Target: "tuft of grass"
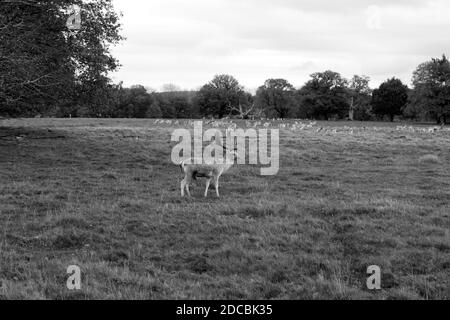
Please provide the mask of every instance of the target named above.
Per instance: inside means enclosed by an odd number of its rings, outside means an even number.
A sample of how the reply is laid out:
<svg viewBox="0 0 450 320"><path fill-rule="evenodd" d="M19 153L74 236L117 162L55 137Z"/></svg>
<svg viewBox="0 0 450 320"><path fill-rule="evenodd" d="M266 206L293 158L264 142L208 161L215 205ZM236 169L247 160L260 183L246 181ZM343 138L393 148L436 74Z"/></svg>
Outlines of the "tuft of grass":
<svg viewBox="0 0 450 320"><path fill-rule="evenodd" d="M427 155L422 156L419 158L419 162L422 163L435 164L439 164L441 162L439 157L436 155L431 154L427 154Z"/></svg>

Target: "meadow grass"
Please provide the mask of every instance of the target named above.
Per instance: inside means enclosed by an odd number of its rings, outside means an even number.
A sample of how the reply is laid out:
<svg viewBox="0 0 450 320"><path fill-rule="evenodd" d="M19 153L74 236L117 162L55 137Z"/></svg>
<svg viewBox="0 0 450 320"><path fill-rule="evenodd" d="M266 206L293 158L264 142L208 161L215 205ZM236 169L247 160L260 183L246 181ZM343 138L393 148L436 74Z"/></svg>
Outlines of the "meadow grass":
<svg viewBox="0 0 450 320"><path fill-rule="evenodd" d="M449 131L430 133L396 130L395 125L366 123L319 123L309 130L280 130L280 170L277 176L261 177L257 166L235 166L221 180L221 198L216 198L213 191L207 199L202 198L204 180L196 184L192 199L180 197L179 184L182 177L179 167L171 163L171 132L180 125L157 124L152 120L62 119L4 119L0 124L0 299L450 299L450 174ZM82 271L82 290L70 292L66 287L68 265L79 265ZM367 268L376 264L382 269L382 291L369 291L366 286ZM339 129L315 131L319 127Z"/></svg>

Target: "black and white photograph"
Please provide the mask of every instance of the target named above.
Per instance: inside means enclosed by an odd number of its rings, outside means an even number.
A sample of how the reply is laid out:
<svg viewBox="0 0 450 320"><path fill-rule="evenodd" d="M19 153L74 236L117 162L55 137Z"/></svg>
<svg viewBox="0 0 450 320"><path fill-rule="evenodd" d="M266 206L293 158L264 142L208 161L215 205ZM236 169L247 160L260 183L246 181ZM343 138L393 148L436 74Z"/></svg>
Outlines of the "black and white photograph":
<svg viewBox="0 0 450 320"><path fill-rule="evenodd" d="M158 305L167 316L199 318L238 316L271 317L281 313L281 302L294 303L329 300L450 300L450 2L446 0L189 0L0 0L0 300L128 300L172 302Z"/></svg>

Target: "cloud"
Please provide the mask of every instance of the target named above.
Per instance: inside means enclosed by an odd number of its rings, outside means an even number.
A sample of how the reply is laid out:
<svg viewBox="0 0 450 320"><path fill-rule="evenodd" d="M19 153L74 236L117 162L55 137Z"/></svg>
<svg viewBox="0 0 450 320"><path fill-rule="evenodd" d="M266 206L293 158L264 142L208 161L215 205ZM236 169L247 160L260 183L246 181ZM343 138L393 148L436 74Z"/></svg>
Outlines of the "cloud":
<svg viewBox="0 0 450 320"><path fill-rule="evenodd" d="M339 1L323 0L308 1L288 0L271 1L267 0L166 0L136 1L114 0L115 7L123 12L123 32L128 40L113 51L120 60L123 67L113 78L123 80L127 86L137 83L158 88L165 83L174 83L184 88L196 88L209 81L215 74L228 73L236 76L241 83L250 88L258 87L268 78L285 78L297 86L301 86L313 72L331 69L340 72L345 76L364 73L373 78L372 87L395 75L408 83L413 70L419 63L448 52L450 48L446 43L450 35L450 3L445 0L428 1L424 0L343 0Z"/></svg>

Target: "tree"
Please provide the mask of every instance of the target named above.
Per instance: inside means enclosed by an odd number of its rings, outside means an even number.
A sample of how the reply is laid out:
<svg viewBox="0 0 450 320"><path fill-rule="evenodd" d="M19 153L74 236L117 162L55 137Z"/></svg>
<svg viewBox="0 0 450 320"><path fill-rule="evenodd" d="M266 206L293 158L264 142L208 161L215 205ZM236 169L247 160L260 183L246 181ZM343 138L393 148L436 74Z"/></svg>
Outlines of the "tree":
<svg viewBox="0 0 450 320"><path fill-rule="evenodd" d="M127 104L125 108L126 112L125 116L131 118L145 118L148 110L152 104L153 100L151 96L147 91L144 86L138 85L134 85L130 89L126 89L128 92L128 101L126 101Z"/></svg>
<svg viewBox="0 0 450 320"><path fill-rule="evenodd" d="M383 116L388 115L391 121L395 121L394 120L395 115L401 115L408 101L408 87L403 84L401 80L394 78L392 78L381 84L379 88L374 91L372 97L372 103L373 111L376 115Z"/></svg>
<svg viewBox="0 0 450 320"><path fill-rule="evenodd" d="M441 59L434 58L430 61L420 64L414 73L412 81L413 85L413 90L410 97L410 106L408 106L409 112L413 111L415 114L419 114L431 116L435 118L437 122L445 124L450 114L450 62L444 54Z"/></svg>
<svg viewBox="0 0 450 320"><path fill-rule="evenodd" d="M121 83L110 89L107 95L109 100L104 102L105 105L103 109L103 113L99 116L105 117L124 118L146 118L150 108L153 103L153 99L144 86L139 85L135 85L129 88L123 88Z"/></svg>
<svg viewBox="0 0 450 320"><path fill-rule="evenodd" d="M177 117L177 118L181 118L185 119L187 118L191 118L191 106L189 102L185 97L179 96L175 96L171 102L174 106Z"/></svg>
<svg viewBox="0 0 450 320"><path fill-rule="evenodd" d="M291 117L294 113L293 109L295 104L294 97L295 89L287 80L281 79L267 79L264 85L258 88L256 95L256 103L259 108L265 112L266 116L272 117L285 118Z"/></svg>
<svg viewBox="0 0 450 320"><path fill-rule="evenodd" d="M233 113L233 108L236 107L245 100L246 95L244 89L235 78L229 75L216 75L212 81L202 87L198 93L196 99L196 103L198 104L200 111L203 116L211 116L220 118Z"/></svg>
<svg viewBox="0 0 450 320"><path fill-rule="evenodd" d="M149 107L147 111L146 117L149 118L162 118L162 112L160 108L159 103L155 100L153 100L153 102Z"/></svg>
<svg viewBox="0 0 450 320"><path fill-rule="evenodd" d="M348 81L339 74L339 73L331 71L324 71L326 72L315 73L311 75L311 79L298 91L297 98L299 102L298 115L299 117L303 117L319 119L342 118L347 117L350 108L349 101Z"/></svg>
<svg viewBox="0 0 450 320"><path fill-rule="evenodd" d="M349 111L349 120L356 120L365 121L371 119L371 97L372 91L369 86L370 78L365 76L354 75L350 81L348 86L350 102Z"/></svg>
<svg viewBox="0 0 450 320"><path fill-rule="evenodd" d="M161 111L161 116L165 118L182 118L184 119L197 117L197 111L193 102L193 99L195 95L195 92L187 91L178 91L176 92L168 92L154 93L152 94L156 103L155 102L155 106L157 105ZM155 107L155 111L157 108Z"/></svg>
<svg viewBox="0 0 450 320"><path fill-rule="evenodd" d="M75 0L57 0L41 1L23 0L19 1L5 0L0 3L0 114L12 115L40 113L51 107L58 105L75 105L93 108L91 115L99 114L97 102L103 104L106 92L112 88L107 73L118 69L118 62L110 53L110 46L119 42L122 38L119 34L120 25L118 16L114 11L111 0L95 0L91 1ZM66 24L70 14L68 8L74 4L80 8L82 19L81 29L75 33L68 30Z"/></svg>
<svg viewBox="0 0 450 320"><path fill-rule="evenodd" d="M156 104L159 108L161 110L162 118L170 119L177 118L177 111L175 107L167 96L160 95L156 95Z"/></svg>

